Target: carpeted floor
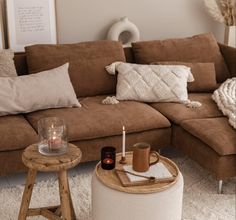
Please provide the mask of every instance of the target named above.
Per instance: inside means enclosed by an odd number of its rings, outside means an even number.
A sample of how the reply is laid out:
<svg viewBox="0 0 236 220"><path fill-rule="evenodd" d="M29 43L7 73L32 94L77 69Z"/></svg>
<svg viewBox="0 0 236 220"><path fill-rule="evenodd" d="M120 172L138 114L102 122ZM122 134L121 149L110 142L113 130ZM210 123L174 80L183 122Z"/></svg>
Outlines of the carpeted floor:
<svg viewBox="0 0 236 220"><path fill-rule="evenodd" d="M236 220L236 179L226 182L223 187L224 193L221 195L217 194L217 183L211 176L211 175L194 162L186 157L183 156L172 158L178 165L184 177L185 185L184 190L183 213L183 220ZM91 220L91 192L90 188L91 178L95 163L88 164L82 165L70 172L70 181L69 179L72 195L72 197L78 220ZM16 185L6 186L0 187L0 220L16 220L18 213L24 186L21 183ZM37 182L34 188L33 194L31 202L31 207L54 205L59 203L58 189L58 185L56 180L56 176L52 175L49 179L45 179ZM29 218L30 219L45 219L39 217Z"/></svg>

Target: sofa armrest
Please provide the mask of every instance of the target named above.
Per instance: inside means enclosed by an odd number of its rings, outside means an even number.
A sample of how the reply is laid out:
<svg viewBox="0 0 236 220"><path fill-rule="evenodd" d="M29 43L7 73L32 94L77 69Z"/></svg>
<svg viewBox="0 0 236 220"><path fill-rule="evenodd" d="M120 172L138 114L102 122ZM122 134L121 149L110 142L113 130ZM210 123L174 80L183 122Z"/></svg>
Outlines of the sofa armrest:
<svg viewBox="0 0 236 220"><path fill-rule="evenodd" d="M236 77L236 48L230 47L226 45L219 43L218 44L220 48L220 50L224 58L230 73L232 77Z"/></svg>

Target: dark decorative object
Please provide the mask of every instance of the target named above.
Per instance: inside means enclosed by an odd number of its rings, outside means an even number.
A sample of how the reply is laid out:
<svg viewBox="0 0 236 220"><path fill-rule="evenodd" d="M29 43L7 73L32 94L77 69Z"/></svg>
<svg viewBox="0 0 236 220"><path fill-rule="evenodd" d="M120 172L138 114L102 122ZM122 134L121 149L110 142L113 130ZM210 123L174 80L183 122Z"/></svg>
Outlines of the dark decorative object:
<svg viewBox="0 0 236 220"><path fill-rule="evenodd" d="M105 146L107 147L103 147L101 151L101 165L103 169L107 170L111 170L115 168L116 160L116 149L114 147L110 146Z"/></svg>

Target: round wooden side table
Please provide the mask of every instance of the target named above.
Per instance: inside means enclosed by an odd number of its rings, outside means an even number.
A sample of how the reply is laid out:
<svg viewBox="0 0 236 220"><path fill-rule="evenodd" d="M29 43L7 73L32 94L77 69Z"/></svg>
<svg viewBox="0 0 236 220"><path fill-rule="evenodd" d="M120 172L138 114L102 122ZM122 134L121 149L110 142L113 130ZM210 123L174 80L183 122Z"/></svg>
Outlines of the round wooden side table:
<svg viewBox="0 0 236 220"><path fill-rule="evenodd" d="M76 166L80 162L82 155L81 150L76 146L72 144L68 144L67 153L59 156L44 156L38 152L38 145L31 145L26 148L22 155L22 160L25 166L29 168L27 178L23 195L19 214L18 219L21 220L25 220L28 216L32 216L41 215L49 219L57 220L61 219L66 220L72 220L76 219L72 201L70 193L69 185L67 175L67 170ZM56 206L37 208L29 208L32 192L34 185L36 176L38 171L45 172L58 172L58 176L60 196L60 205Z"/></svg>

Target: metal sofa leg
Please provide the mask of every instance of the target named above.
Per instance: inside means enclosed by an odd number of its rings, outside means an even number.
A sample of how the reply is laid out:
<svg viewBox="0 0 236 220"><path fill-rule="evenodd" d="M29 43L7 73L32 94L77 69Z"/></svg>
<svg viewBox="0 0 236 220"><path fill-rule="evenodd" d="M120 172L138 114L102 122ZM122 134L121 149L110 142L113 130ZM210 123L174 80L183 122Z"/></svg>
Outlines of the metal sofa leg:
<svg viewBox="0 0 236 220"><path fill-rule="evenodd" d="M219 180L218 183L218 194L222 194L222 190L223 180Z"/></svg>

